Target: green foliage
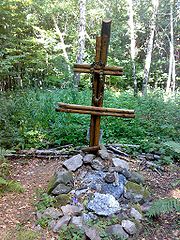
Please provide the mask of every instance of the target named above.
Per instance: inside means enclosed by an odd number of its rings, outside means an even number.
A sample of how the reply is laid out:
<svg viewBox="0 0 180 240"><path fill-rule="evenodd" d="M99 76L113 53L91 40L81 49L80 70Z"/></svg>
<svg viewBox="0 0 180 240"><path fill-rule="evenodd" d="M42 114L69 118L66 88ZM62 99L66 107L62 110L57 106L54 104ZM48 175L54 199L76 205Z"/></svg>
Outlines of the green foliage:
<svg viewBox="0 0 180 240"><path fill-rule="evenodd" d="M58 240L80 240L84 239L84 232L79 229L77 229L74 225L70 224L68 226L64 226L61 230L59 234L59 236Z"/></svg>
<svg viewBox="0 0 180 240"><path fill-rule="evenodd" d="M50 89L44 90L35 89L20 91L1 94L0 99L1 110L0 117L0 144L5 148L13 148L17 149L30 148L41 148L57 145L63 145L69 143L76 145L86 145L86 141L87 129L89 128L90 116L77 114L59 113L55 112L55 107L58 102L63 102L87 105L91 105L91 91L85 89L80 92L76 92L72 89ZM161 91L150 92L148 96L135 98L132 92L128 91L120 93L115 91L105 91L104 106L129 109L135 109L136 119L125 119L109 117L102 117L101 126L103 130L103 143L118 143L139 144L141 148L137 151L161 151L164 156L169 156L173 159L178 157L177 144L179 144L180 127L178 103L179 99L179 94L172 98L166 98L166 95ZM172 143L168 146L163 144L170 141L177 143L174 149ZM163 154L164 148L166 150Z"/></svg>
<svg viewBox="0 0 180 240"><path fill-rule="evenodd" d="M37 194L37 202L35 204L37 210L41 212L42 212L49 207L54 207L55 202L56 202L55 198L49 195L43 191L39 191Z"/></svg>
<svg viewBox="0 0 180 240"><path fill-rule="evenodd" d="M51 220L51 218L47 217L43 217L39 219L38 219L36 223L36 224L41 226L41 227L45 229L46 228L47 228L49 223Z"/></svg>
<svg viewBox="0 0 180 240"><path fill-rule="evenodd" d="M149 218L154 217L159 216L159 215L172 212L173 211L179 212L180 210L180 203L179 199L172 198L169 198L165 199L160 199L153 202L153 204L146 214L146 216L151 217Z"/></svg>
<svg viewBox="0 0 180 240"><path fill-rule="evenodd" d="M10 174L10 166L8 162L5 158L4 155L7 151L1 148L0 149L0 177L5 178Z"/></svg>
<svg viewBox="0 0 180 240"><path fill-rule="evenodd" d="M0 149L0 194L2 194L6 192L16 192L20 193L24 191L24 189L22 185L18 182L14 180L8 179L10 172L10 166L8 162L4 157L4 155L6 151L4 149Z"/></svg>
<svg viewBox="0 0 180 240"><path fill-rule="evenodd" d="M11 192L18 192L20 193L24 191L24 189L20 183L16 181L12 180L7 180L4 178L0 177L0 193Z"/></svg>

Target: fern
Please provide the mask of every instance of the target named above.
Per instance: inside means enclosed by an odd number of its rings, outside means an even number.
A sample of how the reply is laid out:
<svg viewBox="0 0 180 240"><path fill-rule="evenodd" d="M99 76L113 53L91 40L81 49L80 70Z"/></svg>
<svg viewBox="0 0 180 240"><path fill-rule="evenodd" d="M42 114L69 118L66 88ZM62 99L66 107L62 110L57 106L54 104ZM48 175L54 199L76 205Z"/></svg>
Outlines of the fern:
<svg viewBox="0 0 180 240"><path fill-rule="evenodd" d="M178 154L180 154L180 143L173 141L168 141L163 144L168 147L173 151Z"/></svg>
<svg viewBox="0 0 180 240"><path fill-rule="evenodd" d="M0 193L9 192L19 192L19 193L24 191L24 189L20 183L16 181L12 180L7 180L1 177L0 178Z"/></svg>
<svg viewBox="0 0 180 240"><path fill-rule="evenodd" d="M172 198L169 198L165 199L161 199L154 201L151 207L147 212L146 215L147 217L151 217L158 216L165 213L169 213L173 211L175 211L179 212L180 210L180 203L179 199Z"/></svg>

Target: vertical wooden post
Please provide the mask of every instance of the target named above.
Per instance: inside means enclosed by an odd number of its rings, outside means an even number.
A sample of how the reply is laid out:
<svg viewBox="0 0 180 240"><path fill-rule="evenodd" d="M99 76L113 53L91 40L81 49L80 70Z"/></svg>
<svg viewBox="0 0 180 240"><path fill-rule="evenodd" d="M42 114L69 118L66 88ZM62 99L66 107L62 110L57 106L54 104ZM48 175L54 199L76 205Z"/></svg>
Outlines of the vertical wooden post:
<svg viewBox="0 0 180 240"><path fill-rule="evenodd" d="M102 26L101 33L101 37L97 37L96 40L96 56L95 61L100 63L104 66L106 65L107 61L108 46L109 46L110 35L111 21L103 21ZM104 83L105 77L103 74L101 77L99 73L94 73L93 86L92 106L102 107L103 105L104 87ZM99 144L100 130L100 116L91 116L90 133L90 146L98 146Z"/></svg>

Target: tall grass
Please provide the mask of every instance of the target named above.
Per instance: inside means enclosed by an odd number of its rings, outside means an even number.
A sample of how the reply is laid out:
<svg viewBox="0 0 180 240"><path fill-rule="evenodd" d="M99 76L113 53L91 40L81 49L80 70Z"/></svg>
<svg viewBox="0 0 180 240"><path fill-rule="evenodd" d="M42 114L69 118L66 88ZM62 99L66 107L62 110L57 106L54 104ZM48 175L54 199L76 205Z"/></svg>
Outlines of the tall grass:
<svg viewBox="0 0 180 240"><path fill-rule="evenodd" d="M58 101L87 105L91 105L91 93L88 89L80 92L76 92L71 89L55 89L49 90L32 89L30 90L5 93L1 93L0 98L0 104L1 108L0 115L0 143L2 147L7 148L17 148L15 149L48 147L57 144L62 145L68 143L72 143L76 145L82 145L86 144L86 134L89 127L90 120L90 116L77 114L59 113L55 112L55 107ZM179 104L180 96L173 97L165 100L165 94L161 91L156 91L152 92L146 97L134 97L132 91L126 91L118 94L112 91L106 91L104 102L104 106L111 107L131 109L136 109L136 119L125 119L110 117L102 117L101 127L103 130L103 143L128 143L141 144L142 148L149 148L154 144L169 140L179 141L180 125L180 115Z"/></svg>

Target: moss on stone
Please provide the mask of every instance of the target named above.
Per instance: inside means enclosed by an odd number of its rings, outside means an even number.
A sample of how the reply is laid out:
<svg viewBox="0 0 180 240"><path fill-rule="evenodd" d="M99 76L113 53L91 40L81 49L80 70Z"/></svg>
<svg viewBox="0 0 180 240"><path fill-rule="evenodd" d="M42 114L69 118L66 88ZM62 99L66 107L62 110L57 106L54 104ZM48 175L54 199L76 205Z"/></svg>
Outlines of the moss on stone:
<svg viewBox="0 0 180 240"><path fill-rule="evenodd" d="M52 176L49 181L47 189L47 193L50 194L54 188L54 185L56 181L56 176Z"/></svg>
<svg viewBox="0 0 180 240"><path fill-rule="evenodd" d="M133 182L129 181L128 181L125 187L126 187L127 191L134 192L132 193L140 194L146 199L148 198L150 194L148 190L143 187L143 186Z"/></svg>
<svg viewBox="0 0 180 240"><path fill-rule="evenodd" d="M55 199L56 199L55 205L54 203L54 207L59 208L62 206L66 205L71 202L72 195L70 194L62 194L58 195Z"/></svg>

